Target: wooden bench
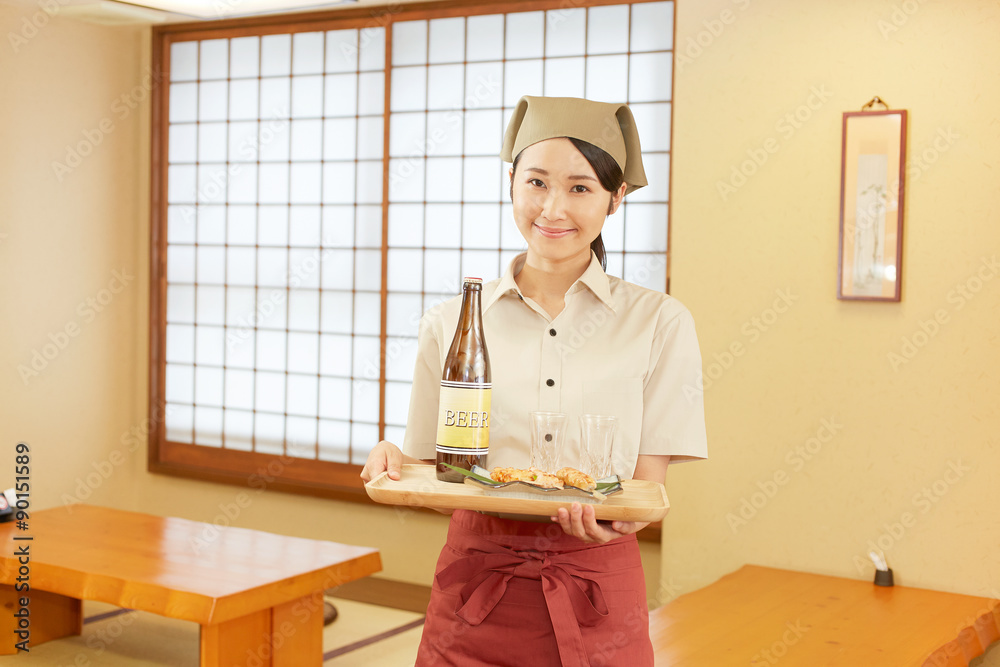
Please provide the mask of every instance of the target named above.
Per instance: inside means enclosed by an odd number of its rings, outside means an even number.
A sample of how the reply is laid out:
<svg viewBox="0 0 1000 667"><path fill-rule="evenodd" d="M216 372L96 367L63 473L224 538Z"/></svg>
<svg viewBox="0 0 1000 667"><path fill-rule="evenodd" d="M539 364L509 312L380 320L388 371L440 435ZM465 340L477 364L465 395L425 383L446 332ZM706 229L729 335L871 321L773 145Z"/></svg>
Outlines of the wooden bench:
<svg viewBox="0 0 1000 667"><path fill-rule="evenodd" d="M258 531L85 505L72 505L32 513L23 532L13 523L0 524L0 601L5 606L0 618L0 654L16 653L19 599L25 595L15 589L21 565L16 551L26 546L29 550L30 616L30 646L61 637L81 634L83 598L200 623L200 665L216 666L248 663L281 667L319 666L322 662L323 590L370 575L382 568L376 549L284 536Z"/></svg>
<svg viewBox="0 0 1000 667"><path fill-rule="evenodd" d="M651 635L658 665L674 667L724 667L730 665L790 665L862 667L964 667L1000 637L1000 601L984 598L898 586L881 588L869 582L748 565L702 589L681 596L650 613Z"/></svg>

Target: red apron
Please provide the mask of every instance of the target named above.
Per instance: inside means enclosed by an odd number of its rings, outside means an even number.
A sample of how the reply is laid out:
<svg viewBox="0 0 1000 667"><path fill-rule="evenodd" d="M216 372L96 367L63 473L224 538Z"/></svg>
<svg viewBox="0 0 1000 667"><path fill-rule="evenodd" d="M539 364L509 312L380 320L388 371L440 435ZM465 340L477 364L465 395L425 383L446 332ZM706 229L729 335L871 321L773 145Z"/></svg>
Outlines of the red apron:
<svg viewBox="0 0 1000 667"><path fill-rule="evenodd" d="M495 667L565 667L619 665L644 667L653 665L644 578L635 534L602 545L586 543L564 533L558 525L501 519L460 509L452 514L447 541L439 558L416 666Z"/></svg>

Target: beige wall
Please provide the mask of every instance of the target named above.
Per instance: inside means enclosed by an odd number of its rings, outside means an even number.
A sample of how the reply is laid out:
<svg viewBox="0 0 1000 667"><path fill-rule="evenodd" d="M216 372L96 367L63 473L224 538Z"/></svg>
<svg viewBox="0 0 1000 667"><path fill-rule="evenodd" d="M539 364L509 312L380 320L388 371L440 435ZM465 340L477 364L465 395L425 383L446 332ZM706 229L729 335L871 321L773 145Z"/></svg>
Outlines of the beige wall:
<svg viewBox="0 0 1000 667"><path fill-rule="evenodd" d="M695 314L706 367L716 378L705 391L711 461L672 469L667 482L674 506L664 540L663 577L676 593L700 587L747 562L868 580L874 568L858 565L873 542L882 546L900 584L999 597L1000 471L1000 390L997 373L1000 368L1000 187L998 181L1000 78L1000 6L995 0L813 3L713 0L678 3L672 290ZM903 298L899 305L836 301L841 113L857 110L875 94L908 111L910 170L905 203ZM717 186L769 139L780 147L739 187L722 197ZM940 310L947 321L926 339L920 327ZM769 312L782 290L795 299L784 313ZM729 360L723 355L733 343L742 343L743 353ZM783 124L802 107L800 128ZM890 352L904 360L893 368ZM920 346L904 350L904 338Z"/></svg>
<svg viewBox="0 0 1000 667"><path fill-rule="evenodd" d="M660 561L655 545L643 550L655 601L693 590L748 562L862 578L872 575L853 561L880 539L901 584L1000 596L1000 562L994 556L1000 519L997 387L1000 280L988 280L960 309L953 295L1000 246L996 157L1000 151L996 1L907 4L912 16L892 2L808 3L712 0L679 2L677 65L673 195L673 291L695 314L708 371L721 373L706 390L711 461L672 468L667 481L673 505L662 550L662 586L656 587ZM131 448L128 431L144 426L147 371L148 104L124 114L120 95L138 94L149 65L148 30L98 27L55 18L15 52L6 38L0 63L0 138L9 159L0 161L5 213L0 222L0 361L0 442L7 461L18 438L32 444L35 506L55 506L82 491L90 502L225 523L238 488L147 474L144 447ZM928 157L907 185L902 304L844 303L834 299L839 179L840 113L857 109L875 93L910 112L910 155ZM382 549L386 577L428 584L447 523L442 517L265 492L231 520L234 524L290 534L368 544ZM723 202L716 184L771 137L781 148ZM950 319L909 362L894 370L887 359L939 309ZM69 323L80 328L26 387L16 369ZM51 167L106 119L112 129L60 183ZM837 432L801 465L792 452L818 434L824 419L837 423ZM0 34L20 33L32 11L0 6ZM813 90L824 91L800 127L789 134L779 122L808 101ZM791 307L763 331L752 318L767 317L780 289L795 296ZM102 291L122 268L136 277L118 295ZM91 320L76 308L88 298L111 298ZM740 341L745 351L725 367L714 356ZM743 499L761 505L745 524L735 524ZM780 472L787 474L771 497L754 495ZM933 503L914 497L934 485L941 494ZM701 53L686 48L701 32ZM961 462L961 478L947 471Z"/></svg>

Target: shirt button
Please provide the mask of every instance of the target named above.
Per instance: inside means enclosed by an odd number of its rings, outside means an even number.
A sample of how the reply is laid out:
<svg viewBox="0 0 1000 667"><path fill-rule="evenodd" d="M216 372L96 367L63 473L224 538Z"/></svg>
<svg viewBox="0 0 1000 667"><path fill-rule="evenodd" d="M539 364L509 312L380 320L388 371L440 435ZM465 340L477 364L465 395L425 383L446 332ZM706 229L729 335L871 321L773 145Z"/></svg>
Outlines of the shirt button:
<svg viewBox="0 0 1000 667"><path fill-rule="evenodd" d="M547 379L546 381L546 385L550 387L554 386L555 383L553 379Z"/></svg>
<svg viewBox="0 0 1000 667"><path fill-rule="evenodd" d="M555 329L550 329L549 332L550 336L556 336L556 332L557 333Z"/></svg>

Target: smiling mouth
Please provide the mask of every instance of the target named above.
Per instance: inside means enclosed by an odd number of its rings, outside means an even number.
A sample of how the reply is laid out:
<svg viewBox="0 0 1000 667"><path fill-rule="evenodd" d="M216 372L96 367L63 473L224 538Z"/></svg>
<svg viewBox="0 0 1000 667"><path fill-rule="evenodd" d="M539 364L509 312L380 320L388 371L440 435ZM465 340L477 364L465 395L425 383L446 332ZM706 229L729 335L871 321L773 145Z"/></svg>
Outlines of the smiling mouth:
<svg viewBox="0 0 1000 667"><path fill-rule="evenodd" d="M574 231L573 229L567 229L544 227L533 223L534 227L544 236L550 238L561 238L566 236Z"/></svg>

